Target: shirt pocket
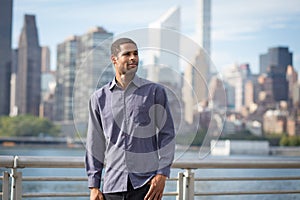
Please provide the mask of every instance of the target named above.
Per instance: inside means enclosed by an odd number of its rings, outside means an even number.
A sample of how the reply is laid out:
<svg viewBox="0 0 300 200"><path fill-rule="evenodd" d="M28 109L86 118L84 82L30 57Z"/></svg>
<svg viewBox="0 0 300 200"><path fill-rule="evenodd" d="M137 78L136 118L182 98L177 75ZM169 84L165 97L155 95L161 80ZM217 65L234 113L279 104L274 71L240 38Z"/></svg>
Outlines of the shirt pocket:
<svg viewBox="0 0 300 200"><path fill-rule="evenodd" d="M136 108L135 108L133 113L134 113L133 119L134 123L135 123L141 126L146 126L146 125L150 124L151 120L151 118L149 116L149 108L148 108L145 106L140 106Z"/></svg>

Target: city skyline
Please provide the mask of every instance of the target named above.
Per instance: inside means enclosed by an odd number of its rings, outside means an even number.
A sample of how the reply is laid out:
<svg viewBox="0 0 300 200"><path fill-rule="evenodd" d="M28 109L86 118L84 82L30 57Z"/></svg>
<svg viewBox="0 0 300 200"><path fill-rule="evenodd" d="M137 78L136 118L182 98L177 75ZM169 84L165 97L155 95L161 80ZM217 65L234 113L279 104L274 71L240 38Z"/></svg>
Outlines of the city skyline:
<svg viewBox="0 0 300 200"><path fill-rule="evenodd" d="M50 46L51 52L51 69L56 68L56 46L71 35L80 35L90 28L96 26L102 26L115 35L128 31L141 28L146 28L148 24L156 19L173 6L180 6L182 11L182 22L181 33L194 39L196 18L196 0L189 1L177 0L169 0L161 2L155 1L150 1L142 2L135 0L129 2L117 1L113 3L102 1L73 1L67 0L63 2L54 0L49 1L47 0L40 1L34 0L15 0L13 14L13 42L12 46L16 48L22 24L23 15L27 13L36 15L41 46ZM300 41L297 37L297 33L300 32L300 2L296 0L291 0L287 3L280 0L270 1L269 0L253 2L254 1L244 1L230 0L225 2L221 1L212 1L212 42L211 46L212 60L218 70L235 63L249 63L252 71L258 74L259 68L259 55L265 52L268 48L280 46L289 47L290 51L294 54L293 62L296 69L300 70Z"/></svg>

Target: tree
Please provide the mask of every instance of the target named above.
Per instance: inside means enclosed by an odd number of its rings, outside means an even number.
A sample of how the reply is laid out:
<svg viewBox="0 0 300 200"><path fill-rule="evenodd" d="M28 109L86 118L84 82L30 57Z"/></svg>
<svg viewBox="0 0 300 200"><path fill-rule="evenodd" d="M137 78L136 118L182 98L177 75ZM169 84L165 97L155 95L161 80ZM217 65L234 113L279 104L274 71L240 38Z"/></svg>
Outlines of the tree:
<svg viewBox="0 0 300 200"><path fill-rule="evenodd" d="M60 132L60 128L52 123L52 122L45 118L42 118L36 117L32 115L19 115L21 116L11 117L1 117L0 120L0 136L16 136L14 137L23 136L38 136L41 134L52 136L57 136Z"/></svg>
<svg viewBox="0 0 300 200"><path fill-rule="evenodd" d="M280 142L279 141L280 146L288 146L289 145L289 141L288 136L285 135L281 137Z"/></svg>

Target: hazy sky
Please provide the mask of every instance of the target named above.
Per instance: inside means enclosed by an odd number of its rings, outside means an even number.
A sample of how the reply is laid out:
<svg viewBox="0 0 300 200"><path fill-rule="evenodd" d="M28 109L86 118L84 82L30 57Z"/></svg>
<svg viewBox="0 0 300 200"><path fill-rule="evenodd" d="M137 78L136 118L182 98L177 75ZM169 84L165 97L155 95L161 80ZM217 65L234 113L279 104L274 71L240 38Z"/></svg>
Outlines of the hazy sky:
<svg viewBox="0 0 300 200"><path fill-rule="evenodd" d="M13 47L16 49L24 18L24 14L35 14L38 29L40 45L51 47L52 59L51 67L55 69L56 51L56 46L65 40L69 35L81 35L87 32L89 28L97 26L102 26L108 31L117 34L141 28L147 28L148 24L156 20L170 8L173 6L180 6L181 10L181 33L192 38L195 32L196 0L131 0L129 1L117 0L110 1L99 0L14 0L13 21ZM229 65L236 63L249 63L252 71L259 72L259 55L267 52L268 48L272 47L283 46L288 47L293 54L293 63L299 72L300 70L300 0L212 0L212 39L211 43L212 59L218 70L222 70Z"/></svg>

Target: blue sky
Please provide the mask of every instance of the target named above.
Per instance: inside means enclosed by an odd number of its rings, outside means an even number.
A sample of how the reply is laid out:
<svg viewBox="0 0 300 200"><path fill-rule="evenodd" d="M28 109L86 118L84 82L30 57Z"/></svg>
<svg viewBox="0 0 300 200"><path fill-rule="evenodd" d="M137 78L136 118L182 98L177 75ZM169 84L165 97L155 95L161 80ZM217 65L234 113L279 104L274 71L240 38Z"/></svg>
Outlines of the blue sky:
<svg viewBox="0 0 300 200"><path fill-rule="evenodd" d="M102 26L107 30L116 34L141 28L146 28L148 24L156 20L170 8L173 6L180 6L181 10L181 33L192 38L195 31L196 0L149 0L147 1L135 0L128 1L116 0L111 1L99 0L14 0L13 21L13 47L16 48L23 23L24 14L35 14L39 35L40 46L50 46L52 55L52 68L55 68L56 45L62 42L70 35L80 35L85 33L90 28L96 26ZM253 72L258 72L259 68L259 55L267 52L269 47L286 46L293 54L293 65L300 72L300 0L292 0L212 0L212 41L211 46L212 56L212 61L216 65L217 69L222 70L228 66L237 63L249 63Z"/></svg>

